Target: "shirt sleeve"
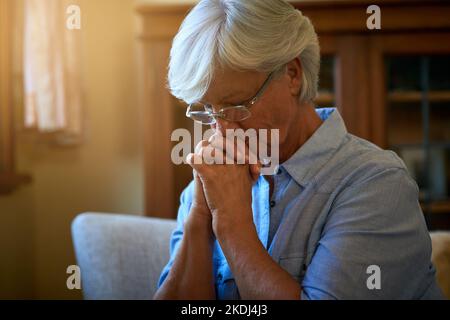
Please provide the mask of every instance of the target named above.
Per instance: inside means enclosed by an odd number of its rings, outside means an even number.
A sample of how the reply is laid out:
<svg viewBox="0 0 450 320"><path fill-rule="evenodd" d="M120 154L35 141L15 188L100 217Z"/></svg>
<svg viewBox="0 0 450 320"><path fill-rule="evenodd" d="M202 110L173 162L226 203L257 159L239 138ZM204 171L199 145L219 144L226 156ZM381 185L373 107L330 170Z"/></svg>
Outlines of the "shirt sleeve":
<svg viewBox="0 0 450 320"><path fill-rule="evenodd" d="M431 242L424 218L418 200L418 187L403 168L384 169L360 182L346 188L336 197L324 226L321 236L302 283L301 299L420 299L433 284L435 271L431 263ZM375 287L376 272L371 266L379 267L379 288Z"/></svg>
<svg viewBox="0 0 450 320"><path fill-rule="evenodd" d="M175 229L172 233L170 243L170 257L168 262L162 271L158 283L158 289L162 285L168 274L172 266L178 250L182 237L183 237L184 225L185 220L189 213L192 204L193 188L193 181L185 188L180 197L180 205L178 210L177 219L177 225Z"/></svg>

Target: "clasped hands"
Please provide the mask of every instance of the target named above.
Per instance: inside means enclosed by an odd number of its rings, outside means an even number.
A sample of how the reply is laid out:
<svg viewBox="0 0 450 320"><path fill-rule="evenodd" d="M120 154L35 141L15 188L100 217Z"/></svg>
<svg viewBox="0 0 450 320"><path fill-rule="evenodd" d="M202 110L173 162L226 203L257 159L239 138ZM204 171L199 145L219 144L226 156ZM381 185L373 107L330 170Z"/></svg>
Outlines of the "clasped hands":
<svg viewBox="0 0 450 320"><path fill-rule="evenodd" d="M223 231L233 229L234 226L248 226L253 225L252 204L252 186L259 176L261 171L261 164L252 152L244 141L236 144L238 137L234 137L233 141L217 132L208 140L203 140L198 143L194 153L190 153L187 157L187 163L193 168L194 182L194 195L192 205L196 214L202 215L211 219L212 230L216 236Z"/></svg>

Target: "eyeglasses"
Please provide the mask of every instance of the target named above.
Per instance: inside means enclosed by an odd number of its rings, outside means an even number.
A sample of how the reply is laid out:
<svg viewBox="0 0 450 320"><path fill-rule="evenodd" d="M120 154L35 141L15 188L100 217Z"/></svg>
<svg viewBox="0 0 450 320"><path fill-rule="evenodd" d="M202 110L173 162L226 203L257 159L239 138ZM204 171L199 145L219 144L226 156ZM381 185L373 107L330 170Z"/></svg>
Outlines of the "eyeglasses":
<svg viewBox="0 0 450 320"><path fill-rule="evenodd" d="M216 123L216 117L223 119L227 121L235 122L242 121L249 118L251 115L249 108L253 106L259 99L263 94L267 88L274 76L275 72L271 72L265 81L257 92L254 97L249 100L241 105L231 106L223 108L217 112L214 112L211 105L207 104L206 105L197 103L195 104L190 104L186 112L186 116L190 118L195 121L204 125L210 125Z"/></svg>

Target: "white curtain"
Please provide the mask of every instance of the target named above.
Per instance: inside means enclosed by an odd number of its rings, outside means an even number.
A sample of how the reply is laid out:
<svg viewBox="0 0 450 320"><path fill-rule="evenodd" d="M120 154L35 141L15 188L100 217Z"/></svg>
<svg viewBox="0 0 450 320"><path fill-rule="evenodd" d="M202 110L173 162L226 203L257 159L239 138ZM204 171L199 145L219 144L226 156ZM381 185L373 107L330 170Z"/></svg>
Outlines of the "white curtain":
<svg viewBox="0 0 450 320"><path fill-rule="evenodd" d="M26 128L35 128L38 132L55 134L59 143L65 144L78 143L82 133L82 100L81 67L81 30L67 28L66 23L70 16L66 9L72 5L79 5L78 0L24 0L24 40L23 47L24 67L25 107L24 120Z"/></svg>

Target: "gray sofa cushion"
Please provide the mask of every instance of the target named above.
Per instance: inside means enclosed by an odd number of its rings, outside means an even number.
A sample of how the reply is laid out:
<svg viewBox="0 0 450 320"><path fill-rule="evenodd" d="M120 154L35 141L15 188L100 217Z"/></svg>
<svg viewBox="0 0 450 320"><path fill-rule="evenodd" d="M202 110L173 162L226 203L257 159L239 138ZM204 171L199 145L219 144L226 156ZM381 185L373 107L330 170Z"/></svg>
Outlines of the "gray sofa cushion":
<svg viewBox="0 0 450 320"><path fill-rule="evenodd" d="M81 271L81 285L85 299L151 299L155 291L161 270L169 259L169 244L171 233L176 225L176 221L126 215L118 215L95 213L85 213L78 216L72 223L72 232L77 261Z"/></svg>
<svg viewBox="0 0 450 320"><path fill-rule="evenodd" d="M176 225L176 221L137 216L94 213L85 213L78 216L72 224L72 232L77 262L80 267L83 293L86 299L151 299L156 289L158 279L163 268L169 259L169 245L171 234ZM445 295L450 299L450 232L430 232L433 248L432 260L437 270L438 282Z"/></svg>

